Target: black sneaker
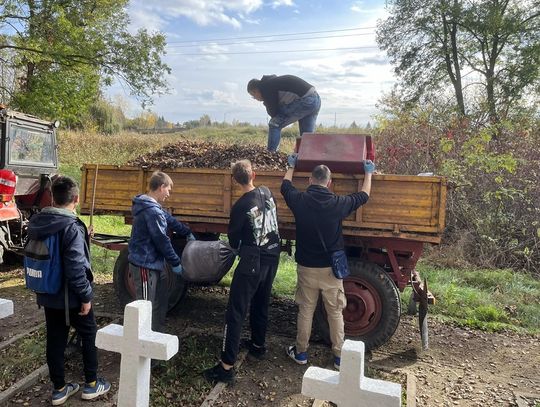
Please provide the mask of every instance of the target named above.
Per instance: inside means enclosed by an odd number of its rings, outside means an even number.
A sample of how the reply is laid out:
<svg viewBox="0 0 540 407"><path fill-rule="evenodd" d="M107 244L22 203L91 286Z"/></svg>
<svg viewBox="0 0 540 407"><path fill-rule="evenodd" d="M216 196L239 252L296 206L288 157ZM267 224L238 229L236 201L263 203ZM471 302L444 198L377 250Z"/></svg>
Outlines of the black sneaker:
<svg viewBox="0 0 540 407"><path fill-rule="evenodd" d="M267 350L265 346L257 346L251 341L253 340L245 340L243 345L248 351L248 355L258 360L262 360L265 359L266 354Z"/></svg>
<svg viewBox="0 0 540 407"><path fill-rule="evenodd" d="M222 366L221 362L211 368L207 369L203 371L203 375L207 381L213 383L218 382L222 382L228 384L233 384L235 380L235 375L234 368L227 370Z"/></svg>

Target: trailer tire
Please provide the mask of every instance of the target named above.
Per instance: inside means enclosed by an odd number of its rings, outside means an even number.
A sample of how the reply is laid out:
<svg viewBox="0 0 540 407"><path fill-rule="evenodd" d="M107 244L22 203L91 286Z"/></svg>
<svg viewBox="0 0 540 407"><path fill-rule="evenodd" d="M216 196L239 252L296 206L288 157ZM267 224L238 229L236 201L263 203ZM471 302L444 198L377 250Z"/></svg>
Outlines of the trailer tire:
<svg viewBox="0 0 540 407"><path fill-rule="evenodd" d="M343 311L345 327L345 337L363 341L367 349L373 349L382 345L393 335L399 324L401 312L401 305L399 291L387 272L376 264L355 259L349 259L350 276L344 280L344 287L347 300L347 307ZM325 309L320 300L315 312L314 325L317 334L325 342L330 344L330 336Z"/></svg>
<svg viewBox="0 0 540 407"><path fill-rule="evenodd" d="M119 254L115 263L113 275L113 281L114 289L121 307L124 308L124 306L135 299L135 290L129 269L128 253L128 249L124 248ZM174 312L187 293L188 284L179 276L173 274L169 265L166 265L167 280L169 297L168 302L168 312Z"/></svg>

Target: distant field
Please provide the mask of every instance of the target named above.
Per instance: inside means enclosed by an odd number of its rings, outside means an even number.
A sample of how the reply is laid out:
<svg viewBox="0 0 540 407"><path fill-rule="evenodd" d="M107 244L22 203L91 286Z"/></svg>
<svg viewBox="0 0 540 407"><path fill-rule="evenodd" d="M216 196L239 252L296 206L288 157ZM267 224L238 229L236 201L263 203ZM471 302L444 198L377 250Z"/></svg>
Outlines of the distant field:
<svg viewBox="0 0 540 407"><path fill-rule="evenodd" d="M249 126L251 127L204 127L173 134L151 134L123 133L115 135L105 135L83 132L59 132L58 140L59 148L60 172L80 180L80 169L83 164L89 163L96 164L122 165L130 160L148 152L155 151L168 144L176 143L182 140L207 141L228 144L253 144L266 145L267 139L267 127ZM292 152L299 128L292 126L283 130L280 150L287 153ZM332 129L324 129L328 132Z"/></svg>

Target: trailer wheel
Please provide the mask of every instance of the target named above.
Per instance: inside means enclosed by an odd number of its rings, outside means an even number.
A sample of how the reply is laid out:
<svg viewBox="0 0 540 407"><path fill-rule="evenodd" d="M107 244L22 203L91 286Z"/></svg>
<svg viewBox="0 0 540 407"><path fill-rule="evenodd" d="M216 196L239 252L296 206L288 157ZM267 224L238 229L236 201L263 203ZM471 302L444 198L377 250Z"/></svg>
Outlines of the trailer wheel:
<svg viewBox="0 0 540 407"><path fill-rule="evenodd" d="M132 276L129 269L128 254L127 248L124 248L119 254L114 266L113 281L115 291L120 304L123 309L127 303L135 300L135 288ZM172 273L169 265L166 266L169 299L168 308L169 312L176 308L185 296L187 291L188 285L182 278Z"/></svg>
<svg viewBox="0 0 540 407"><path fill-rule="evenodd" d="M344 280L344 287L347 300L347 306L343 312L346 337L362 340L368 350L382 345L393 335L399 324L401 312L401 305L399 292L393 281L382 268L373 263L350 259L349 262L350 276ZM325 342L330 343L329 329L324 308L321 300L315 313L315 328L320 336Z"/></svg>

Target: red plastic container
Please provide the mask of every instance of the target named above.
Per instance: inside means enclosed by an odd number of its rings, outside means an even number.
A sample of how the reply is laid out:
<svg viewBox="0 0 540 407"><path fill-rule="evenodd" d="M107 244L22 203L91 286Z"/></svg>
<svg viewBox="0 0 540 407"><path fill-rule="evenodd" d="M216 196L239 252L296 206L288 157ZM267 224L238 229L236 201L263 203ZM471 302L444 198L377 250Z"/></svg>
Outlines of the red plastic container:
<svg viewBox="0 0 540 407"><path fill-rule="evenodd" d="M301 138L297 138L297 146L298 158L296 168L297 171L310 172L318 165L323 164L328 166L332 172L354 174L363 173L363 161L367 159L374 160L375 154L371 136L367 135L351 134L332 134L304 133Z"/></svg>
<svg viewBox="0 0 540 407"><path fill-rule="evenodd" d="M0 201L5 202L11 201L15 192L16 188L16 184L17 178L13 171L9 170L2 169L0 172Z"/></svg>

